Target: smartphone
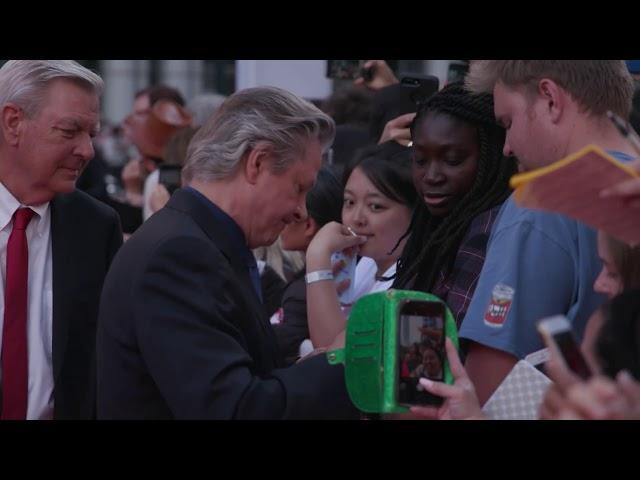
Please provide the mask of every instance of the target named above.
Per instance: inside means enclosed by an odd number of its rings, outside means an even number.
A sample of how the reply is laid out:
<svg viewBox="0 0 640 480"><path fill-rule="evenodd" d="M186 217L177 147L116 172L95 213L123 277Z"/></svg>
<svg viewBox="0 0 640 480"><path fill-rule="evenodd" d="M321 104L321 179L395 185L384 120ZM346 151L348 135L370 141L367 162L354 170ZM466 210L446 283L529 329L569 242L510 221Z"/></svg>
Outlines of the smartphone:
<svg viewBox="0 0 640 480"><path fill-rule="evenodd" d="M583 379L588 379L592 374L584 358L573 333L570 323L565 316L557 315L539 321L537 327L543 339L548 346L552 344L556 346L569 369Z"/></svg>
<svg viewBox="0 0 640 480"><path fill-rule="evenodd" d="M350 280L348 288L339 295L339 301L342 306L349 306L354 302L355 284L355 273L357 261L356 255L349 256L343 252L334 252L331 257L331 264L332 266L339 262L344 262L345 266L336 275L334 281L336 286L340 284L346 279Z"/></svg>
<svg viewBox="0 0 640 480"><path fill-rule="evenodd" d="M401 79L400 84L404 87L411 90L409 93L411 100L415 103L422 103L438 91L439 87L439 78L432 75L415 75L413 76L406 76Z"/></svg>
<svg viewBox="0 0 640 480"><path fill-rule="evenodd" d="M398 380L397 403L404 406L426 405L437 406L442 405L443 399L426 391L419 382L420 378L426 378L436 381L444 381L444 373L446 355L444 326L446 313L444 303L419 300L408 300L400 306L398 318L398 335L397 352Z"/></svg>
<svg viewBox="0 0 640 480"><path fill-rule="evenodd" d="M326 75L328 78L348 80L352 80L361 76L367 81L371 80L371 76L372 72L364 67L365 60L327 60L327 70Z"/></svg>
<svg viewBox="0 0 640 480"><path fill-rule="evenodd" d="M181 187L181 173L182 167L178 165L164 165L162 164L158 166L159 172L159 183L166 187L170 195L177 189Z"/></svg>

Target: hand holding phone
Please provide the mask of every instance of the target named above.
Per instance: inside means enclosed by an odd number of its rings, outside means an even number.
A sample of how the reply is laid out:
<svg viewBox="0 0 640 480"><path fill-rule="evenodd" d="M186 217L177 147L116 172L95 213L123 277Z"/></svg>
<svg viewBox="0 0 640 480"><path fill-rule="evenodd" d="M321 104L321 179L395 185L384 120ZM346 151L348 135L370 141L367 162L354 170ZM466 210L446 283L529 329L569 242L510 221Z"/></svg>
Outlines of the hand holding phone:
<svg viewBox="0 0 640 480"><path fill-rule="evenodd" d="M347 288L339 293L338 297L341 305L347 306L352 304L354 300L353 296L355 287L355 274L357 259L355 252L350 256L343 252L332 253L331 260L332 267L342 262L343 266L335 275L334 281L336 286L340 286L345 280L349 280Z"/></svg>
<svg viewBox="0 0 640 480"><path fill-rule="evenodd" d="M419 380L430 393L444 398L445 400L442 406L414 406L410 407L411 412L420 419L441 420L459 420L486 419L479 402L475 388L461 362L457 350L451 340L447 337L445 344L447 358L455 384L449 385L445 383L423 379Z"/></svg>
<svg viewBox="0 0 640 480"><path fill-rule="evenodd" d="M372 90L379 90L392 85L399 83L397 78L394 72L385 60L369 60L362 63L359 75L355 77L354 84L357 85L362 85Z"/></svg>
<svg viewBox="0 0 640 480"><path fill-rule="evenodd" d="M592 373L585 360L577 343L570 324L566 317L562 315L557 315L552 317L546 318L539 322L537 327L540 334L552 353L560 357L569 369L581 378L586 380L591 377Z"/></svg>

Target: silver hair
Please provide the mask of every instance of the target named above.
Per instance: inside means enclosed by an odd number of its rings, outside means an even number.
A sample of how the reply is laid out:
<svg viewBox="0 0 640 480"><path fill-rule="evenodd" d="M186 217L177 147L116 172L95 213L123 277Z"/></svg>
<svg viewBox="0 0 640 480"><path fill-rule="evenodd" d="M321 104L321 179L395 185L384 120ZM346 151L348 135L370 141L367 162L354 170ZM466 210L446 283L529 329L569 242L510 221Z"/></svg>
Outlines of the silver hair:
<svg viewBox="0 0 640 480"><path fill-rule="evenodd" d="M193 138L188 149L186 162L183 171L183 180L185 184L195 179L206 182L219 180L231 177L237 172L243 156L260 142L265 141L270 144L277 159L272 168L275 173L284 171L295 159L300 158L308 141L315 138L320 142L323 152L332 144L335 134L335 124L333 120L309 102L285 90L274 87L256 87L242 90L229 97Z"/></svg>
<svg viewBox="0 0 640 480"><path fill-rule="evenodd" d="M206 122L211 116L223 103L228 97L214 93L204 93L196 96L188 103L187 108L193 115L193 119L192 126L197 128L205 124Z"/></svg>
<svg viewBox="0 0 640 480"><path fill-rule="evenodd" d="M77 82L86 88L91 89L98 97L102 92L104 84L100 76L72 60L9 60L0 69L0 107L10 103L14 103L21 107L30 118L39 111L42 100L51 81L62 78Z"/></svg>

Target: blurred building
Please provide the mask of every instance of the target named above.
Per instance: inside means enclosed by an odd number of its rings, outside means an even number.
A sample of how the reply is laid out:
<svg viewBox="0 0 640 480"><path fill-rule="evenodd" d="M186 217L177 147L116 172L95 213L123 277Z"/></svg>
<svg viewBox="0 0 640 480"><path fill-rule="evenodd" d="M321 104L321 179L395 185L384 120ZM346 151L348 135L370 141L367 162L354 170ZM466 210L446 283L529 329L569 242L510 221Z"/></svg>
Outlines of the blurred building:
<svg viewBox="0 0 640 480"><path fill-rule="evenodd" d="M272 85L282 87L308 99L320 100L330 95L336 86L336 82L326 78L326 60L109 60L78 60L84 65L100 74L105 81L105 90L102 103L103 119L111 123L120 123L129 112L136 92L152 84L163 83L179 89L188 101L199 93L212 92L228 95L237 89L263 85ZM398 60L389 62L396 71L402 74L431 74L440 77L441 85L445 84L450 74L450 66L459 61L443 60Z"/></svg>

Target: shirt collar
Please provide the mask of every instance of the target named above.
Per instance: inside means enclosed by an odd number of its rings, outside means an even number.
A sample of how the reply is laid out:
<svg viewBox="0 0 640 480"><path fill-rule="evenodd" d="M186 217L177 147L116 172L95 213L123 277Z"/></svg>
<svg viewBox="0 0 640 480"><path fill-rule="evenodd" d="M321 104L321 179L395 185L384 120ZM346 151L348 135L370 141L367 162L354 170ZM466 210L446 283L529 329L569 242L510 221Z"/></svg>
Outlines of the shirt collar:
<svg viewBox="0 0 640 480"><path fill-rule="evenodd" d="M39 205L27 205L21 204L5 186L1 181L0 183L0 230L4 230L12 220L15 211L22 207L27 207L33 210L38 215L36 227L36 233L41 234L46 222L39 221L42 219L48 214L50 202L46 202Z"/></svg>

